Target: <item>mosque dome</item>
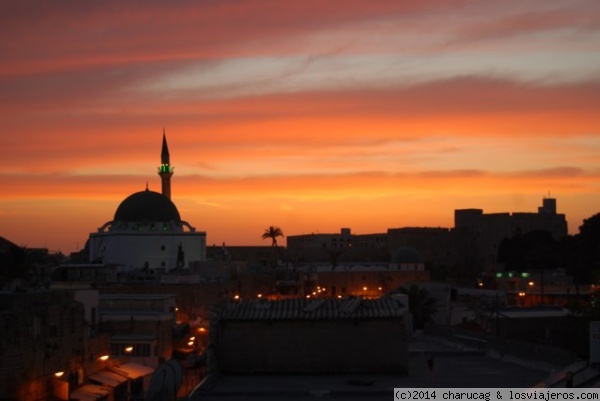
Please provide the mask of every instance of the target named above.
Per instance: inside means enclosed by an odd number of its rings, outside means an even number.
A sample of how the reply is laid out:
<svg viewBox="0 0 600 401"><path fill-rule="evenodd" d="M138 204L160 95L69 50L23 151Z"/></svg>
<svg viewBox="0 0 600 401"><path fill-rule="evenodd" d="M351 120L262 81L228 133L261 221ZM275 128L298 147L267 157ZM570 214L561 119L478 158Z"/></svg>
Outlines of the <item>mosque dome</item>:
<svg viewBox="0 0 600 401"><path fill-rule="evenodd" d="M181 222L181 217L174 203L167 197L160 193L146 189L145 191L138 192L131 195L121 202L115 213L114 220L117 221L131 222L148 221L163 222L172 221Z"/></svg>
<svg viewBox="0 0 600 401"><path fill-rule="evenodd" d="M401 247L394 252L392 256L392 263L400 264L417 263L422 263L422 258L419 252L415 249L411 247Z"/></svg>

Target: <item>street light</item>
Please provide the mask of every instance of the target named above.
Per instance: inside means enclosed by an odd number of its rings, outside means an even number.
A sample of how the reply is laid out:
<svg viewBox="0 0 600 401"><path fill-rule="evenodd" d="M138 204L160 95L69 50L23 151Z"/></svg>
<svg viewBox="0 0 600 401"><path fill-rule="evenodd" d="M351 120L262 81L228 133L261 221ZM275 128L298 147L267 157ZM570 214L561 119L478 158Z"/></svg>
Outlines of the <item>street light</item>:
<svg viewBox="0 0 600 401"><path fill-rule="evenodd" d="M108 367L108 362L107 362L109 358L109 355L105 355L101 356L97 359L99 360L103 362L104 362L104 367Z"/></svg>

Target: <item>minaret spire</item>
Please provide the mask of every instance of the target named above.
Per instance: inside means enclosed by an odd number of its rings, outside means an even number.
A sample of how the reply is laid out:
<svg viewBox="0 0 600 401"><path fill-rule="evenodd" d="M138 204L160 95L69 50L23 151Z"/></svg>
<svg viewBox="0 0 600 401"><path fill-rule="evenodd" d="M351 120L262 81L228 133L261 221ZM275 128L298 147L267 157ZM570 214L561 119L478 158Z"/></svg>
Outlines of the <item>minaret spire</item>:
<svg viewBox="0 0 600 401"><path fill-rule="evenodd" d="M161 164L168 165L169 165L170 161L170 157L167 143L165 130L163 127L163 139L162 143L161 160Z"/></svg>
<svg viewBox="0 0 600 401"><path fill-rule="evenodd" d="M170 180L173 173L173 168L170 164L170 157L166 137L165 129L163 127L163 137L161 155L161 164L158 169L158 173L161 178L162 184L162 194L170 199L171 197L171 189Z"/></svg>

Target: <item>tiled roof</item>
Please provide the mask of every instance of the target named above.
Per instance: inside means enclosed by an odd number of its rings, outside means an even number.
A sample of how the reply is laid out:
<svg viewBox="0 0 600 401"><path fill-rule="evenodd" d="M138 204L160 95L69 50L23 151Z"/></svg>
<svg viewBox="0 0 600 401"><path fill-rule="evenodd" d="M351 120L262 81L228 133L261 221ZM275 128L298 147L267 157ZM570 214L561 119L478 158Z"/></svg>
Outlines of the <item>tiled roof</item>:
<svg viewBox="0 0 600 401"><path fill-rule="evenodd" d="M221 311L219 318L223 320L281 320L285 319L298 320L331 319L369 319L398 318L403 316L407 309L398 300L386 297L374 299L351 298L345 299L308 299L302 298L273 301L265 300L256 300L233 302L226 305Z"/></svg>
<svg viewBox="0 0 600 401"><path fill-rule="evenodd" d="M175 294L151 293L100 293L99 296L101 300L116 300L120 301L131 300L140 300L144 301L151 300L163 300L175 297Z"/></svg>

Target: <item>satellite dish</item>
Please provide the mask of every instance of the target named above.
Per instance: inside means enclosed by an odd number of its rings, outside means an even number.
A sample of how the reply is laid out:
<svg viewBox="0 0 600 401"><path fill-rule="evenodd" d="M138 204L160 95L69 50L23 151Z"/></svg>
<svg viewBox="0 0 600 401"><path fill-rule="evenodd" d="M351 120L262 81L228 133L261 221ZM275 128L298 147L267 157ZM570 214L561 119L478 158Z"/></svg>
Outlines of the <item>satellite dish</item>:
<svg viewBox="0 0 600 401"><path fill-rule="evenodd" d="M170 360L159 365L151 377L148 390L145 399L147 401L166 401L171 400L176 397L178 391L182 383L183 375L183 370L180 364L175 359L170 359Z"/></svg>

